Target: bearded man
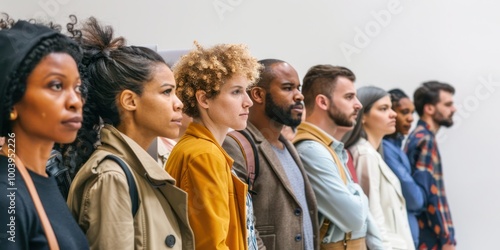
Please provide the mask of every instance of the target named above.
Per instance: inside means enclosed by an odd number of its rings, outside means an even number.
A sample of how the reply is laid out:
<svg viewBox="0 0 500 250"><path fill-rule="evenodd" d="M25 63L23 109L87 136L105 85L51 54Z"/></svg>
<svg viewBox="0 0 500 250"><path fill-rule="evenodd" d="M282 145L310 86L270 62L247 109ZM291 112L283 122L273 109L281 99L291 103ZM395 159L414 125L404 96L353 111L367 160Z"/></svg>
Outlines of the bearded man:
<svg viewBox="0 0 500 250"><path fill-rule="evenodd" d="M253 184L253 200L256 230L262 241L267 249L282 249L307 250L318 249L319 245L317 210L315 196L296 150L291 143L281 133L283 126L297 127L301 122L303 110L303 96L300 91L301 86L297 71L289 64L279 59L267 59L259 61L263 66L259 81L247 91L253 103L249 113L248 125L244 132L250 135L252 143L254 143L259 159L258 163L259 167L258 175ZM228 136L222 146L234 160L233 168L239 177L244 180L248 180L245 158L237 142L232 137Z"/></svg>
<svg viewBox="0 0 500 250"><path fill-rule="evenodd" d="M306 111L306 120L298 127L294 143L301 159L316 196L318 205L320 228L320 249L334 249L363 250L384 249L378 228L370 213L368 199L360 186L354 182L346 165L348 158L344 145L340 140L339 135L344 133L355 125L357 116L362 106L356 95L357 91L354 85L355 77L354 73L346 67L327 65L315 65L309 69L304 77L302 90Z"/></svg>
<svg viewBox="0 0 500 250"><path fill-rule="evenodd" d="M436 139L436 134L441 127L450 127L454 124L452 117L456 110L453 100L455 89L449 84L436 81L430 81L422 84L414 93L414 102L415 108L420 118L415 129L409 136L405 146L405 150L412 167L412 175L416 182L424 188L426 195L426 203L425 210L418 217L418 221L420 230L419 243L419 249L433 249L454 250L456 244L455 233L450 210L446 197L441 158L439 152Z"/></svg>

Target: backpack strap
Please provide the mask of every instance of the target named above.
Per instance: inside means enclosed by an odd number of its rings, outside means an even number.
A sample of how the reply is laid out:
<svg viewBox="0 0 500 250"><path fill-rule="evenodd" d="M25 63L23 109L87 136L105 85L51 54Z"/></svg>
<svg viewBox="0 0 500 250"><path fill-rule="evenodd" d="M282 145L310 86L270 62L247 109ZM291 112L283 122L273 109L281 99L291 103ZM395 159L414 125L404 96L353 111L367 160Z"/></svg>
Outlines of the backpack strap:
<svg viewBox="0 0 500 250"><path fill-rule="evenodd" d="M227 135L234 139L238 144L244 157L246 162L247 174L248 191L255 195L257 193L253 189L254 184L259 172L259 159L258 154L255 153L257 150L255 145L249 134L244 131L236 131L236 130L228 133Z"/></svg>
<svg viewBox="0 0 500 250"><path fill-rule="evenodd" d="M341 178L343 182L347 185L348 181L347 179L347 175L341 162L335 151L327 144L325 137L318 133L315 128L305 122L303 122L298 128L298 132L293 140L294 146L301 141L307 140L311 140L319 143L325 147L330 153L334 161L337 166L337 169ZM330 226L330 220L327 218L325 218L322 225L320 227L320 239L323 240ZM344 246L346 246L346 242L350 240L352 236L352 232L346 232L344 236Z"/></svg>
<svg viewBox="0 0 500 250"><path fill-rule="evenodd" d="M330 153L333 158L334 161L337 166L337 169L342 180L343 180L344 184L347 184L348 180L347 179L347 175L341 162L338 156L334 150L327 145L326 145L324 141L312 134L307 132L303 132L301 133L297 133L296 137L294 138L293 143L296 144L301 141L308 140L316 141L317 142L324 146Z"/></svg>
<svg viewBox="0 0 500 250"><path fill-rule="evenodd" d="M129 188L129 192L132 204L132 214L135 218L139 205L139 198L137 187L132 174L130 170L123 160L116 156L111 154L104 156L103 161L107 159L111 160L115 162L121 167L125 174L127 179L127 181Z"/></svg>
<svg viewBox="0 0 500 250"><path fill-rule="evenodd" d="M67 200L72 180L69 172L69 168L64 165L62 154L56 149L52 149L51 154L46 164L46 173L50 176L54 177L58 185L59 189L65 200Z"/></svg>

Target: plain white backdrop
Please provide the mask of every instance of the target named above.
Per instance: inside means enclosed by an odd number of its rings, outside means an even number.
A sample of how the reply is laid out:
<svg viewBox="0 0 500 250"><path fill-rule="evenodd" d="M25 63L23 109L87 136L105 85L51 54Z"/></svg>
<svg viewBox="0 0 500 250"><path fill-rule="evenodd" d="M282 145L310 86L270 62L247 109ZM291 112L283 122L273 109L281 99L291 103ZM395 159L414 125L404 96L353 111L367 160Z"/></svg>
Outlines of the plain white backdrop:
<svg viewBox="0 0 500 250"><path fill-rule="evenodd" d="M411 96L416 87L423 81L436 80L447 82L455 86L457 91L455 98L458 110L455 116L456 125L449 129L442 129L439 133L439 145L444 166L444 179L456 229L459 250L498 249L500 213L500 196L497 185L500 181L500 167L497 154L500 147L500 134L497 129L500 119L498 108L500 104L500 2L491 0L465 1L420 1L398 0L381 1L273 0L191 0L187 1L165 0L120 1L116 0L0 0L0 12L6 12L16 19L37 17L63 24L67 23L69 14L75 14L82 20L92 15L115 28L116 34L126 37L130 45L157 45L159 50L192 48L194 39L207 46L219 43L246 43L257 59L277 58L290 62L298 71L301 78L311 66L318 64L329 64L346 66L356 72L358 86L375 85L386 89L400 87Z"/></svg>

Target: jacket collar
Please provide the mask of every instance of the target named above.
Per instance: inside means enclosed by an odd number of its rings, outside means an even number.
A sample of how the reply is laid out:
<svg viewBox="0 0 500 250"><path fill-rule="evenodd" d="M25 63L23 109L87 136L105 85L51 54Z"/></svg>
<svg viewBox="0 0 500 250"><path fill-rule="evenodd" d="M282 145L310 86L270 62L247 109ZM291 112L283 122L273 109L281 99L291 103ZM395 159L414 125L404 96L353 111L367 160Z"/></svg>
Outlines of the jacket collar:
<svg viewBox="0 0 500 250"><path fill-rule="evenodd" d="M383 159L379 152L371 145L369 141L361 137L356 144L361 145L371 151L377 157L380 171L385 178L394 188L399 196L400 199L404 201L404 198L401 187L401 184L398 177L395 174L389 167Z"/></svg>
<svg viewBox="0 0 500 250"><path fill-rule="evenodd" d="M297 131L297 133L302 133L307 132L318 138L321 142L329 146L335 141L334 139L319 128L313 124L305 121L304 121L298 126Z"/></svg>
<svg viewBox="0 0 500 250"><path fill-rule="evenodd" d="M423 120L419 119L417 123L417 127L420 126L424 128L424 129L428 131L433 135L434 135L434 133L431 129L429 124Z"/></svg>
<svg viewBox="0 0 500 250"><path fill-rule="evenodd" d="M270 143L267 140L257 127L250 122L249 123L248 121L246 130L248 130L252 136L256 144L260 144L264 142ZM282 134L280 134L279 137L279 141L281 141L290 152L290 147L293 147L291 143L285 138L284 138ZM296 162L300 162L300 160L296 159L293 157L296 161ZM291 155L294 156L294 154Z"/></svg>
<svg viewBox="0 0 500 250"><path fill-rule="evenodd" d="M184 137L191 136L211 142L218 147L223 154L226 159L227 163L228 161L229 166L232 166L234 161L226 152L222 147L217 141L210 130L208 129L203 125L195 122L191 122L186 130L184 136L179 140L182 141Z"/></svg>
<svg viewBox="0 0 500 250"><path fill-rule="evenodd" d="M391 143L399 148L403 147L402 146L402 143L404 139L404 135L398 132L396 135L387 136L382 140L384 140Z"/></svg>
<svg viewBox="0 0 500 250"><path fill-rule="evenodd" d="M101 141L102 145L98 148L111 152L116 155L125 160L126 163L143 177L145 177L154 183L161 183L166 181L172 184L175 184L175 180L165 171L162 168L152 157L133 140L119 131L111 125L105 125L101 130ZM148 176L144 176L145 173Z"/></svg>

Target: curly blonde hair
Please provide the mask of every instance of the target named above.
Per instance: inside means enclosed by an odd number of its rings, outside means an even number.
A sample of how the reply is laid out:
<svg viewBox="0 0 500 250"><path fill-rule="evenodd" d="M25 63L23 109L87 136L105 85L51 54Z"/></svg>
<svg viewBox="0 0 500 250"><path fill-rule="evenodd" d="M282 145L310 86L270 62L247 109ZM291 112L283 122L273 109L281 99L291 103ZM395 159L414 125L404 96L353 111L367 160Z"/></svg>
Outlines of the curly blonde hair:
<svg viewBox="0 0 500 250"><path fill-rule="evenodd" d="M229 79L236 75L240 75L244 76L253 84L259 79L259 72L262 66L258 63L257 59L251 56L247 47L242 44L219 44L209 48L204 48L195 41L194 43L196 47L186 55L185 54L174 67L174 76L177 83L177 88L176 93L184 105L183 112L189 116L196 118L200 116L195 95L196 91L201 90L205 91L207 98L211 99L216 97L220 92L221 86Z"/></svg>

